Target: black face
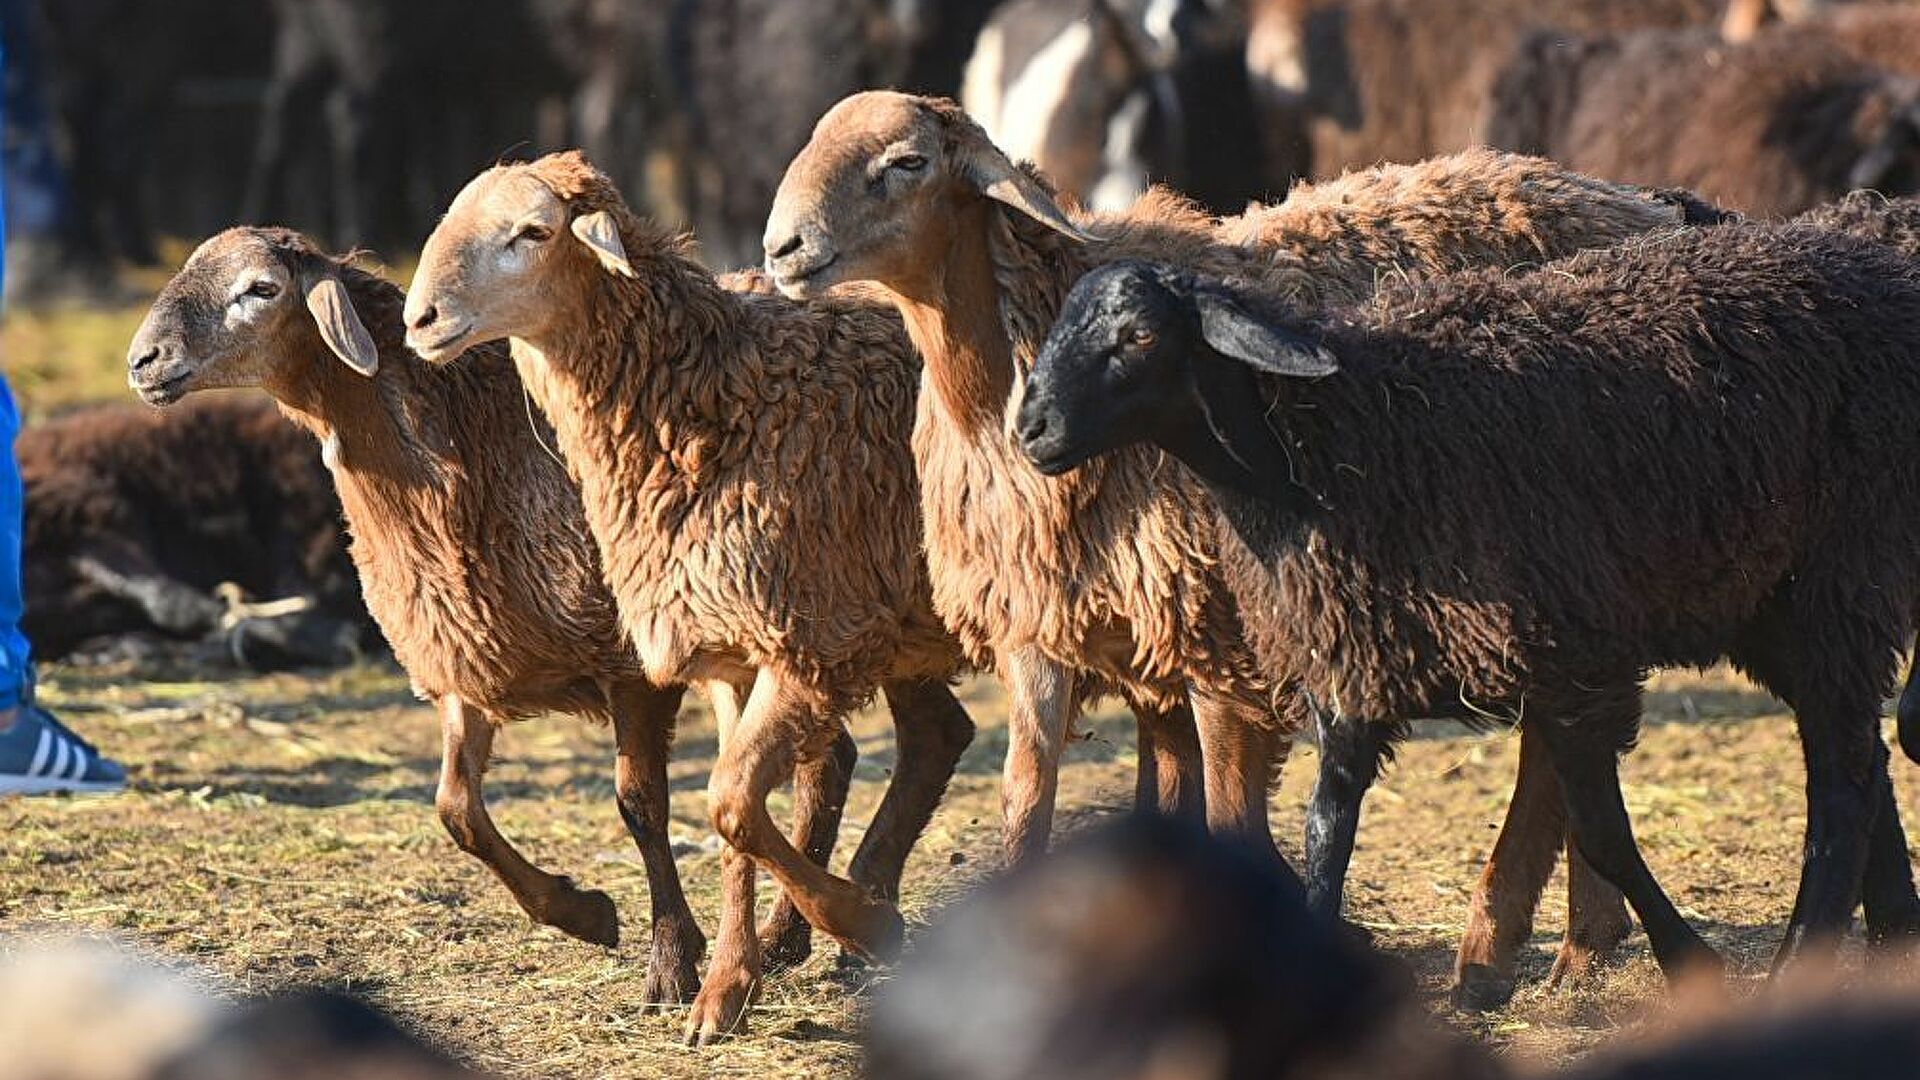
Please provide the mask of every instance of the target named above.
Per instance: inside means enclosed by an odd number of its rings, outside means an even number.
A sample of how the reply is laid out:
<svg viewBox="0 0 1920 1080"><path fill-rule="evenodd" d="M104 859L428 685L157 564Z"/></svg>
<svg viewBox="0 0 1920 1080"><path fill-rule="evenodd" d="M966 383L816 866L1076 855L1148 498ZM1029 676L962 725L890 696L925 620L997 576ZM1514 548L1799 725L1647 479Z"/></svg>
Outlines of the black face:
<svg viewBox="0 0 1920 1080"><path fill-rule="evenodd" d="M1131 443L1154 440L1195 406L1185 359L1198 342L1197 320L1189 305L1162 283L1158 272L1143 263L1121 262L1090 271L1071 290L1030 374L1016 424L1022 450L1038 470L1051 476L1064 473L1097 455Z"/></svg>

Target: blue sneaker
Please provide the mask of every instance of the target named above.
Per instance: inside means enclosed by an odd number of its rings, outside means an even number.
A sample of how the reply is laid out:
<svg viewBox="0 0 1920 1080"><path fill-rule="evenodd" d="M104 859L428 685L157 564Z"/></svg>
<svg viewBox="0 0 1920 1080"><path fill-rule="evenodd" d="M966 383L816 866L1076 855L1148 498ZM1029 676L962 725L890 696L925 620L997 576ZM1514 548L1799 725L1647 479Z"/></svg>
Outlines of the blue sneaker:
<svg viewBox="0 0 1920 1080"><path fill-rule="evenodd" d="M109 759L47 712L31 704L23 705L11 729L0 733L0 795L30 795L60 792L81 793L102 793L122 790L127 782L124 767Z"/></svg>

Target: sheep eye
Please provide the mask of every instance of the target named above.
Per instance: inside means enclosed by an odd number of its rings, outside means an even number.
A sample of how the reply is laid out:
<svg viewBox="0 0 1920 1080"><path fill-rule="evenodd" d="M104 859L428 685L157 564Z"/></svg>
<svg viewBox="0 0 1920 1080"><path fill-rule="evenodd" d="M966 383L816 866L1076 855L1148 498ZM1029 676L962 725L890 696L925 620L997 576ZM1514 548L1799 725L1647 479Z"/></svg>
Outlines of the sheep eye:
<svg viewBox="0 0 1920 1080"><path fill-rule="evenodd" d="M927 160L922 154L902 154L888 162L887 168L908 173L918 172L926 166Z"/></svg>
<svg viewBox="0 0 1920 1080"><path fill-rule="evenodd" d="M1129 340L1135 347L1146 348L1153 346L1156 340L1156 335L1151 328L1144 326L1135 326L1129 330Z"/></svg>
<svg viewBox="0 0 1920 1080"><path fill-rule="evenodd" d="M535 223L530 223L520 228L509 240L509 246L522 242L541 243L551 238L552 230L545 226Z"/></svg>
<svg viewBox="0 0 1920 1080"><path fill-rule="evenodd" d="M242 294L243 296L265 300L272 299L280 293L280 286L268 279L262 279L254 282L247 287Z"/></svg>

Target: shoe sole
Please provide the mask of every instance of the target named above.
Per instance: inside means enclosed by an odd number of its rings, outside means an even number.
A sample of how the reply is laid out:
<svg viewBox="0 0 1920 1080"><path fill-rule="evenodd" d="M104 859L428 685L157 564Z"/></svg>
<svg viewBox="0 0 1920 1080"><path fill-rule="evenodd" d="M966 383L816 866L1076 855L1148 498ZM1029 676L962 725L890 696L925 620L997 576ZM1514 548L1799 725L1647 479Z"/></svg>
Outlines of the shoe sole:
<svg viewBox="0 0 1920 1080"><path fill-rule="evenodd" d="M71 794L104 794L117 792L125 790L125 782L89 782L43 777L0 776L0 796L15 795L39 795L60 793Z"/></svg>

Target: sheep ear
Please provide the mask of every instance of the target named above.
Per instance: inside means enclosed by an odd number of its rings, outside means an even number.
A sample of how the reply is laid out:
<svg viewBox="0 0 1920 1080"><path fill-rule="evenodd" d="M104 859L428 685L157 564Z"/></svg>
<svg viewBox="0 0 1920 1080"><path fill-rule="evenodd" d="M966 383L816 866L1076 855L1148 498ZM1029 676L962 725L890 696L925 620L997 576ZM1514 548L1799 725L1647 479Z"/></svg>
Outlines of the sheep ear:
<svg viewBox="0 0 1920 1080"><path fill-rule="evenodd" d="M1216 351L1240 360L1261 371L1289 377L1315 377L1333 374L1339 367L1336 358L1323 346L1272 326L1249 313L1227 294L1203 289L1195 294L1202 336Z"/></svg>
<svg viewBox="0 0 1920 1080"><path fill-rule="evenodd" d="M966 168L967 179L983 194L1078 242L1088 242L1097 239L1070 219L1057 203L1031 175L1015 166L998 147L989 145L971 147Z"/></svg>
<svg viewBox="0 0 1920 1080"><path fill-rule="evenodd" d="M1902 162L1912 156L1920 146L1920 103L1912 103L1900 111L1891 121L1878 140L1868 147L1849 172L1848 185L1853 190L1879 188Z"/></svg>
<svg viewBox="0 0 1920 1080"><path fill-rule="evenodd" d="M353 308L348 292L337 277L330 274L320 278L306 291L305 302L323 341L338 358L359 374L370 377L377 373L379 366L379 353L373 339Z"/></svg>
<svg viewBox="0 0 1920 1080"><path fill-rule="evenodd" d="M609 212L595 211L576 217L571 224L571 232L591 250L604 269L616 275L631 278L637 276L630 263L616 224Z"/></svg>

